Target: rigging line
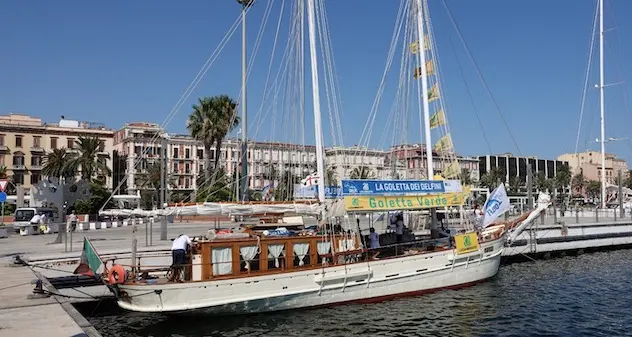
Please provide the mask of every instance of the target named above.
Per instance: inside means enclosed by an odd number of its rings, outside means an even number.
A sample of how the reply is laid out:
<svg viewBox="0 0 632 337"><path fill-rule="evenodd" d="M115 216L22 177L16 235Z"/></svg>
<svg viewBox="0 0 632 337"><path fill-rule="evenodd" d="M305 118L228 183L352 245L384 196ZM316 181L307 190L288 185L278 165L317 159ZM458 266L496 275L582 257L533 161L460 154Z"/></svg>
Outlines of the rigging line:
<svg viewBox="0 0 632 337"><path fill-rule="evenodd" d="M326 99L327 101L328 119L330 126L330 132L334 145L338 142L336 138L336 129L334 125L335 121L336 96L331 65L332 60L329 51L326 20L326 15L324 12L324 3L319 0L316 15L316 23L319 34L319 40L321 47L320 52L322 58L323 70L323 79Z"/></svg>
<svg viewBox="0 0 632 337"><path fill-rule="evenodd" d="M522 155L520 148L504 117L496 100L492 94L488 84L483 75L466 42L457 23L454 18L445 0L441 0L442 3L447 12L451 22L455 29L459 38L464 46L467 53L470 59L474 66L479 78L484 86L500 118L507 130L507 131L519 154Z"/></svg>
<svg viewBox="0 0 632 337"><path fill-rule="evenodd" d="M264 11L264 15L259 28L257 36L255 40L255 44L252 52L251 52L247 70L247 80L250 76L251 72L253 68L254 62L259 49L266 26L275 0L271 0L267 2L266 7Z"/></svg>
<svg viewBox="0 0 632 337"><path fill-rule="evenodd" d="M394 58L395 50L397 43L396 34L398 30L397 20L392 33L391 41L384 71L382 75L378 91L374 100L362 134L360 138L360 144L368 143L370 139L372 131L376 118L377 112L386 83L386 79ZM401 0L397 18L400 18L406 11L406 6L404 6L407 0Z"/></svg>
<svg viewBox="0 0 632 337"><path fill-rule="evenodd" d="M233 35L237 28L238 24L242 19L239 15L231 27L221 40L220 43L209 57L176 103L163 122L160 128L164 130L173 118L184 102L188 98L199 82L217 58L227 43ZM121 181L106 200L100 209L101 212L115 194L119 191L123 184L127 182L128 175L125 175ZM136 159L132 168L135 169L143 160L144 155L148 154L150 148L147 147L140 157ZM150 143L155 142L159 137L161 133L157 133L154 137L151 138Z"/></svg>
<svg viewBox="0 0 632 337"><path fill-rule="evenodd" d="M489 153L493 153L488 139L482 122L477 108L475 103L471 89L468 83L464 73L463 68L459 60L456 56L456 49L453 43L451 38L449 38L448 41L452 49L455 54L455 59L460 73L463 78L469 98L473 108L475 116L479 125L481 129L483 138L488 148Z"/></svg>

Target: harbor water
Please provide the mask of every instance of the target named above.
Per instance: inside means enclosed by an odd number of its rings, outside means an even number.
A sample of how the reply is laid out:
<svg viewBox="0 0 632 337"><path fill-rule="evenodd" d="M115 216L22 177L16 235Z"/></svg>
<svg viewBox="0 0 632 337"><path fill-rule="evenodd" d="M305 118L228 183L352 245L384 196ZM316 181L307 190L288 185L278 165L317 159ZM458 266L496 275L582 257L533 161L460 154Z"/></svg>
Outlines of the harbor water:
<svg viewBox="0 0 632 337"><path fill-rule="evenodd" d="M497 276L489 282L461 290L445 291L423 296L367 305L349 305L330 308L257 315L228 317L194 316L181 317L152 314L133 313L99 309L86 313L88 319L103 336L134 337L270 336L274 337L299 336L303 337L314 336L486 336L632 336L632 315L628 309L632 300L632 250L620 250L554 259L504 265Z"/></svg>

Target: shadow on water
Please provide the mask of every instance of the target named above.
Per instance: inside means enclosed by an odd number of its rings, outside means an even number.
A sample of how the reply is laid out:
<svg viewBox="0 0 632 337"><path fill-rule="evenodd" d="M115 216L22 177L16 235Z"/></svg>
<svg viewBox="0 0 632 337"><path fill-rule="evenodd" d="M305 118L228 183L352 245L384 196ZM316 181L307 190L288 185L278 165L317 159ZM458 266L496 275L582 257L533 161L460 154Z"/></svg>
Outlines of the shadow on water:
<svg viewBox="0 0 632 337"><path fill-rule="evenodd" d="M628 303L632 302L632 286L627 282L632 276L632 269L629 265L632 251L621 250L546 261L539 261L503 266L498 276L490 281L473 287L454 291L445 291L423 296L366 305L349 305L323 309L289 311L281 313L219 317L198 315L176 316L122 312L113 303L101 305L88 320L105 336L133 337L272 336L484 336L627 336L632 330L632 319L628 318ZM89 308L78 308L84 315L90 315Z"/></svg>

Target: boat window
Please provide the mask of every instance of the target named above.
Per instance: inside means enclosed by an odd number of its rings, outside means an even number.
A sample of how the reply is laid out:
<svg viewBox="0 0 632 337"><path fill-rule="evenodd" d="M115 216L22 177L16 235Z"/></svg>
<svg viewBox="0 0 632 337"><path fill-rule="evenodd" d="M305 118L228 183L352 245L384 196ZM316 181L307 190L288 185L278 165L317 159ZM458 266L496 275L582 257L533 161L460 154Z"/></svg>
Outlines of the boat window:
<svg viewBox="0 0 632 337"><path fill-rule="evenodd" d="M260 265L259 261L260 257L260 253L259 246L253 245L255 246L244 246L240 247L240 271L245 272L257 271L260 270Z"/></svg>
<svg viewBox="0 0 632 337"><path fill-rule="evenodd" d="M332 254L331 253L331 242L327 241L323 241L325 242L318 242L317 245L318 255L318 259L317 263L321 264L323 263L327 263L329 262L327 258L323 258L322 255Z"/></svg>
<svg viewBox="0 0 632 337"><path fill-rule="evenodd" d="M31 209L18 209L15 214L15 221L30 221L33 217L35 215L35 211Z"/></svg>
<svg viewBox="0 0 632 337"><path fill-rule="evenodd" d="M294 243L293 248L294 253L293 266L301 266L310 265L309 248L309 243L305 242L306 243Z"/></svg>
<svg viewBox="0 0 632 337"><path fill-rule="evenodd" d="M232 274L232 247L225 247L223 248L212 248L212 263L213 275L225 275Z"/></svg>
<svg viewBox="0 0 632 337"><path fill-rule="evenodd" d="M285 246L282 244L268 244L268 269L283 268L285 261Z"/></svg>

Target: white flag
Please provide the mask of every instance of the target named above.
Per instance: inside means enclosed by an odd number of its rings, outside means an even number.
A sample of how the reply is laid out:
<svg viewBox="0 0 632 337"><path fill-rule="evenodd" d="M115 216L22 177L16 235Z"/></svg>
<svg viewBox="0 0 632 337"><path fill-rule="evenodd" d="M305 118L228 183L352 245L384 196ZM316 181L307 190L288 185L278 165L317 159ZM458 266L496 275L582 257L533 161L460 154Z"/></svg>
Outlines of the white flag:
<svg viewBox="0 0 632 337"><path fill-rule="evenodd" d="M301 185L306 187L309 186L313 186L318 184L318 178L319 180L318 174L319 173L315 172L302 179L301 181Z"/></svg>
<svg viewBox="0 0 632 337"><path fill-rule="evenodd" d="M502 182L488 197L483 208L484 215L483 226L485 228L499 217L510 209L510 202L506 192L505 187Z"/></svg>

